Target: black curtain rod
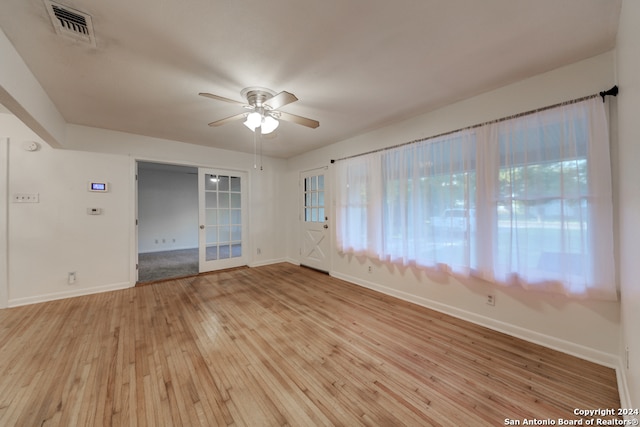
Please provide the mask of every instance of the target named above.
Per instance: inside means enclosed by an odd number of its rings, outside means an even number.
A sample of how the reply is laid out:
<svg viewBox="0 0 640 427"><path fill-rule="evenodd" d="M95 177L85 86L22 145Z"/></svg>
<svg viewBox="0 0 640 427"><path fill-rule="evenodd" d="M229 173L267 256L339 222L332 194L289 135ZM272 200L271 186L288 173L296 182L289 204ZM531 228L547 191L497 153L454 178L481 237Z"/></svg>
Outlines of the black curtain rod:
<svg viewBox="0 0 640 427"><path fill-rule="evenodd" d="M612 88L606 91L602 91L597 94L590 95L572 100L559 103L552 105L502 118L478 124L432 136L411 141L367 152L341 158L337 159L331 159L331 165L337 161L345 160L382 151L385 151L411 144L437 138L458 132L472 129L491 124L493 124L512 119L540 112L561 106L568 105L576 103L600 96L602 97L604 102L606 96L617 96L619 91L617 86L613 86Z"/></svg>
<svg viewBox="0 0 640 427"><path fill-rule="evenodd" d="M599 94L602 98L603 102L605 102L605 97L608 96L617 96L619 90L616 84L612 88L606 91L603 91L599 92Z"/></svg>

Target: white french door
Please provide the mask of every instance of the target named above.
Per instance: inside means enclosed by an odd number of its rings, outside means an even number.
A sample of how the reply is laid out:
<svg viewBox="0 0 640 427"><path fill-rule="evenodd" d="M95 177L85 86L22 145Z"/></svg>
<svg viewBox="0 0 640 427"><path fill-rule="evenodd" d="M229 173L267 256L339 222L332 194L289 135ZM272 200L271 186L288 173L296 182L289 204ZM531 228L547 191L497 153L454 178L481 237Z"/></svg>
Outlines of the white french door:
<svg viewBox="0 0 640 427"><path fill-rule="evenodd" d="M301 178L302 201L300 221L301 233L300 264L324 271L330 271L330 260L329 255L330 246L328 218L329 214L328 203L329 199L326 175L327 168L322 168L301 173Z"/></svg>
<svg viewBox="0 0 640 427"><path fill-rule="evenodd" d="M243 172L201 168L198 172L199 202L199 273L246 265L248 260L247 227L247 174Z"/></svg>

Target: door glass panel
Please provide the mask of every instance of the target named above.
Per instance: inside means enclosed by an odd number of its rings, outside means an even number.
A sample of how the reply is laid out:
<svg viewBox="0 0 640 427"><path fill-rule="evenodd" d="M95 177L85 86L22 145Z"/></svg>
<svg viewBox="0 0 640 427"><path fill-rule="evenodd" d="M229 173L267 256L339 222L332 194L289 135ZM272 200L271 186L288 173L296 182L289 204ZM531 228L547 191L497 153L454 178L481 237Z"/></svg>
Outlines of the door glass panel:
<svg viewBox="0 0 640 427"><path fill-rule="evenodd" d="M222 243L229 243L230 239L230 227L228 226L223 226L219 227L219 242Z"/></svg>
<svg viewBox="0 0 640 427"><path fill-rule="evenodd" d="M206 216L206 223L209 224L213 224L217 223L217 209L207 209L205 210Z"/></svg>
<svg viewBox="0 0 640 427"><path fill-rule="evenodd" d="M235 242L241 241L241 226L232 226L231 229L231 239L234 243Z"/></svg>
<svg viewBox="0 0 640 427"><path fill-rule="evenodd" d="M234 209L239 209L241 206L241 194L239 193L231 193L230 196L230 203L229 207L233 208Z"/></svg>
<svg viewBox="0 0 640 427"><path fill-rule="evenodd" d="M214 190L214 192L217 188L218 177L215 175L207 175L206 179L205 180L205 190Z"/></svg>
<svg viewBox="0 0 640 427"><path fill-rule="evenodd" d="M230 178L227 176L220 176L219 178L218 187L219 191L229 191L229 182Z"/></svg>
<svg viewBox="0 0 640 427"><path fill-rule="evenodd" d="M206 259L209 260L216 260L218 259L218 255L217 250L218 252L218 247L217 245L213 246L208 245L206 248Z"/></svg>
<svg viewBox="0 0 640 427"><path fill-rule="evenodd" d="M232 252L231 256L234 258L242 256L241 245L240 243L236 243L232 245L231 246Z"/></svg>
<svg viewBox="0 0 640 427"><path fill-rule="evenodd" d="M230 245L226 244L227 245L220 245L219 248L219 258L217 259L227 259L231 257Z"/></svg>
<svg viewBox="0 0 640 427"><path fill-rule="evenodd" d="M205 197L206 203L205 201L205 205L207 209L212 208L217 208L217 193L215 192L207 192Z"/></svg>
<svg viewBox="0 0 640 427"><path fill-rule="evenodd" d="M230 182L230 191L235 192L240 192L241 190L241 181L240 177L231 177Z"/></svg>
<svg viewBox="0 0 640 427"><path fill-rule="evenodd" d="M242 222L241 211L240 209L234 209L230 211L231 215L231 224L236 224L241 225Z"/></svg>
<svg viewBox="0 0 640 427"><path fill-rule="evenodd" d="M228 209L229 207L229 193L225 192L220 192L219 190L218 194L218 198L219 206L222 209Z"/></svg>
<svg viewBox="0 0 640 427"><path fill-rule="evenodd" d="M221 209L219 213L218 223L221 225L228 225L230 222L230 212L229 210Z"/></svg>
<svg viewBox="0 0 640 427"><path fill-rule="evenodd" d="M213 243L217 243L217 227L213 226L215 227L207 227L206 232L206 243L209 244Z"/></svg>
<svg viewBox="0 0 640 427"><path fill-rule="evenodd" d="M324 181L324 175L319 175L317 176L308 177L304 179L305 186L304 195L304 218L305 222L325 222L324 207L325 198Z"/></svg>

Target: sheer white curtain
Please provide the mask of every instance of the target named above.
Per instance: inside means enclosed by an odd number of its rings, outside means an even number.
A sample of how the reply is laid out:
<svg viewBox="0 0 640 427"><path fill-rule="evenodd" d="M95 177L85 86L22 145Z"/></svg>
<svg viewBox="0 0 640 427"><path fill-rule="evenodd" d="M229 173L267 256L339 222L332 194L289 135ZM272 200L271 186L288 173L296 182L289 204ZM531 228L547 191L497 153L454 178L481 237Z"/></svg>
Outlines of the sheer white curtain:
<svg viewBox="0 0 640 427"><path fill-rule="evenodd" d="M336 194L336 240L338 248L344 252L375 257L382 252L382 236L384 225L381 219L381 206L382 202L381 183L381 166L379 153L373 155L361 156L342 161L334 171L335 181L340 187Z"/></svg>
<svg viewBox="0 0 640 427"><path fill-rule="evenodd" d="M475 135L467 131L379 153L382 160L382 189L383 251L377 257L405 265L413 264L449 270L467 275L474 260L470 233L475 230Z"/></svg>
<svg viewBox="0 0 640 427"><path fill-rule="evenodd" d="M496 281L569 294L611 299L616 299L613 252L612 203L608 129L604 105L599 98L592 99L493 124L485 128L490 159L499 160L497 168L498 185L490 185L485 189L495 207L490 210L497 215L485 225L493 230L494 237L491 250L492 260L486 259L487 268Z"/></svg>
<svg viewBox="0 0 640 427"><path fill-rule="evenodd" d="M448 271L454 274L478 276L486 280L573 295L617 299L614 274L611 187L607 122L603 104L597 97L588 100L407 145L338 162L334 169L336 196L336 240L339 251L369 256L388 262Z"/></svg>

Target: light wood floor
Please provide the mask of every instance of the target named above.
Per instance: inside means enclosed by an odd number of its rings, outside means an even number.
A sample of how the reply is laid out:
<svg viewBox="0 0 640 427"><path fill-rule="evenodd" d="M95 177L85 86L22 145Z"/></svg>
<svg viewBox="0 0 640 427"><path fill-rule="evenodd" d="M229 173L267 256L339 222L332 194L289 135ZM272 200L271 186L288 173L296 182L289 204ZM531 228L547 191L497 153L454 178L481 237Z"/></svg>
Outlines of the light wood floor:
<svg viewBox="0 0 640 427"><path fill-rule="evenodd" d="M118 291L16 308L0 310L0 426L99 426L103 425L174 426L368 425L377 426L504 426L506 419L573 419L573 409L619 408L615 371L349 284L314 271L285 263L252 269L246 268Z"/></svg>

